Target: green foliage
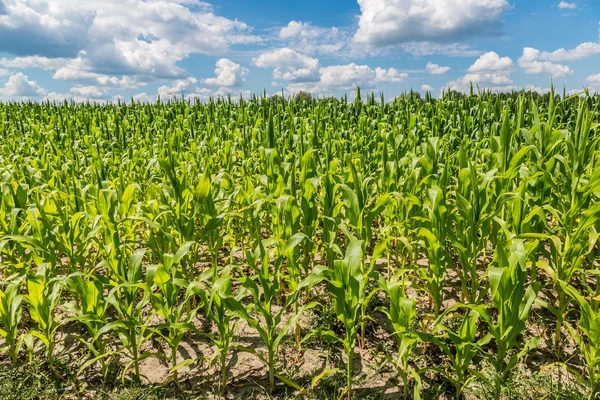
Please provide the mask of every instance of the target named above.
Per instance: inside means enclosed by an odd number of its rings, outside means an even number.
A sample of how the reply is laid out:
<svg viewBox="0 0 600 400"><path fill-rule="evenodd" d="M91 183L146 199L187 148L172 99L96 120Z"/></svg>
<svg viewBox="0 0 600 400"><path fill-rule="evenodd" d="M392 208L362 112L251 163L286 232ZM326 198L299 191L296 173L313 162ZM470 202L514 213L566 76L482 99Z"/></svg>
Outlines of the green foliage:
<svg viewBox="0 0 600 400"><path fill-rule="evenodd" d="M94 105L17 103L0 104L0 349L8 364L20 369L28 359L56 370L58 350L73 338L78 350L65 349L78 380L99 370L103 385L119 370L121 385L128 379L144 383L142 361L155 356L167 366L171 380L179 386L184 367L215 362L219 369L218 385L223 393L228 389L228 363L240 350L252 353L268 367L267 389L276 396L275 379L304 396L342 385L340 371L345 370L345 389L335 395L357 396L356 356L386 345L385 368L394 367L404 395L425 396L428 390L451 390L458 399L483 384L486 395L501 398L514 384L514 373L525 366L540 374L551 364L579 377L589 397L598 395L597 325L600 221L600 95L587 93L569 97L522 92L509 94L475 93L445 92L440 99L408 92L391 101L357 89L355 99L316 99L304 92L290 98L261 96L248 100L212 99L205 103L175 99L168 102ZM326 346L327 365L312 376L298 379L287 361L291 342L299 360L305 347L331 339L343 347L345 358ZM307 332L301 316L307 309L317 314L330 306L335 312L327 326ZM212 353L187 357L181 344L203 340L212 344ZM255 332L261 343L244 347L239 342L240 323ZM543 315L551 329L536 330L530 314ZM527 353L545 357L542 367L528 362ZM575 341L578 351L568 355L564 343ZM553 346L551 353L538 344L543 339Z"/></svg>

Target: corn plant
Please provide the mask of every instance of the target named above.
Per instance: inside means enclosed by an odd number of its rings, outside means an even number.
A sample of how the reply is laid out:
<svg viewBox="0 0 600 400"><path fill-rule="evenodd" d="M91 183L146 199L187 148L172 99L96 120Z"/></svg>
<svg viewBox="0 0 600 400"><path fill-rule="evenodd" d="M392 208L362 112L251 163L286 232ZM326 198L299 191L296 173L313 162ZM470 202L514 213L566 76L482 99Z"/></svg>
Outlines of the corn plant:
<svg viewBox="0 0 600 400"><path fill-rule="evenodd" d="M49 363L53 365L54 357L55 338L57 330L61 323L61 317L57 313L62 287L62 280L57 278L52 278L47 265L41 265L36 269L35 274L31 273L27 278L27 294L23 297L28 306L28 310L31 317L37 324L39 330L32 330L30 333L42 341L46 349L46 355Z"/></svg>
<svg viewBox="0 0 600 400"><path fill-rule="evenodd" d="M587 299L572 286L562 281L560 284L568 295L573 298L579 309L579 319L577 324L567 324L567 328L582 354L585 365L585 374L582 374L567 366L568 370L575 373L583 381L587 384L589 392L589 399L597 398L600 388L600 315L598 311L597 299Z"/></svg>
<svg viewBox="0 0 600 400"><path fill-rule="evenodd" d="M194 361L195 360L186 360L182 363L177 363L177 355L181 341L186 334L195 330L193 323L198 309L201 305L192 306L192 302L195 298L195 286L191 284L182 276L182 272L177 266L189 251L192 242L188 242L179 249L175 255L167 254L163 255L163 263L155 266L148 266L146 273L147 286L151 287L155 284L158 290L151 293L150 299L154 312L165 321L156 328L157 333L163 337L170 349L171 372L176 382L178 377L178 369Z"/></svg>
<svg viewBox="0 0 600 400"><path fill-rule="evenodd" d="M489 286L492 303L491 307L480 305L471 307L479 314L481 320L486 323L489 335L493 338L496 347L493 352L484 353L494 367L493 385L495 398L500 399L503 386L509 378L516 364L533 348L539 343L540 337L534 337L521 345L520 336L523 331L530 312L537 296L537 282L527 285L528 277L528 271L525 262L526 254L523 242L517 239L510 239L508 251L501 247L497 248L496 256L494 262L488 269ZM493 309L496 314L495 319L488 309Z"/></svg>
<svg viewBox="0 0 600 400"><path fill-rule="evenodd" d="M415 322L416 310L416 305L415 300L407 297L405 291L405 284L404 279L400 278L388 283L380 277L379 284L389 297L390 303L389 308L379 308L387 317L392 327L398 348L396 357L393 360L395 367L403 382L403 394L406 399L408 395L408 385L409 377L414 377L416 381L414 397L419 399L420 379L416 369L409 365L410 357L414 348L419 342L420 338L413 328ZM401 277L403 271L400 271L398 277Z"/></svg>
<svg viewBox="0 0 600 400"><path fill-rule="evenodd" d="M272 308L281 289L277 275L271 270L270 255L269 249L260 240L254 252L247 251L246 259L256 277L243 276L239 280L243 288L249 292L253 301L246 307L238 300L229 294L224 284L219 294L231 312L248 323L250 327L256 330L267 351L266 357L251 349L243 348L242 350L251 352L267 365L269 373L269 391L273 392L276 377L286 383L293 383L286 378L276 373L275 356L279 346L289 329L300 317L303 311L316 306L316 302L305 304L298 310L296 314L284 321L283 316L287 309L298 300L299 290L288 295L282 307L277 312ZM251 310L262 318L258 319L250 314Z"/></svg>
<svg viewBox="0 0 600 400"><path fill-rule="evenodd" d="M444 297L444 284L448 260L449 256L446 249L447 229L447 208L445 202L444 195L440 188L434 187L429 190L429 205L428 210L429 218L426 226L420 229L419 233L424 238L424 247L427 254L428 266L425 268L420 268L419 272L422 278L427 284L427 289L433 304L433 310L435 316L439 315Z"/></svg>
<svg viewBox="0 0 600 400"><path fill-rule="evenodd" d="M20 347L18 337L19 337L18 330L22 317L22 306L23 296L19 292L19 283L10 283L2 290L0 290L0 320L2 324L0 328L0 334L5 340L5 350L9 355L14 366L17 364Z"/></svg>
<svg viewBox="0 0 600 400"><path fill-rule="evenodd" d="M479 321L480 315L476 308L462 314L455 311L463 306L459 304L445 311L435 322L431 333L427 334L423 333L418 334L423 341L431 343L440 348L448 358L452 369L448 371L438 367L427 367L426 370L432 370L447 378L454 388L456 399L460 400L466 387L472 379L479 378L486 379L481 373L472 367L473 359L479 354L492 338L491 333L477 339L477 325ZM452 330L445 321L452 321L452 319L461 319L458 329Z"/></svg>
<svg viewBox="0 0 600 400"><path fill-rule="evenodd" d="M107 360L115 354L108 349L106 341L101 337L91 342L88 338L94 338L102 327L108 323L107 318L107 304L104 295L104 288L109 286L110 282L102 274L92 273L84 274L79 271L68 276L65 283L73 298L74 302L65 305L66 309L75 315L66 319L65 322L76 321L84 324L87 334L77 338L89 349L91 358L79 368L79 373L83 372L88 366L97 361L101 364L103 375L105 378L108 371L108 365Z"/></svg>
<svg viewBox="0 0 600 400"><path fill-rule="evenodd" d="M145 309L151 302L152 289L142 279L142 260L145 254L144 250L134 252L129 259L127 273L127 281L112 287L107 296L107 303L116 311L118 319L110 322L100 328L93 337L94 342L103 336L112 332L116 333L121 342L121 348L117 350L117 354L126 354L130 360L123 371L122 378L123 382L131 366L133 366L135 379L139 381L141 377L139 362L148 357L160 357L156 354L148 352L140 353L140 348L155 333L147 326L151 315L147 313Z"/></svg>
<svg viewBox="0 0 600 400"><path fill-rule="evenodd" d="M203 303L205 315L210 319L217 329L217 334L201 333L208 337L217 348L214 356L218 358L220 373L220 385L223 392L227 390L227 359L233 340L236 329L242 319L237 317L227 305L226 299L233 297L235 301L240 302L242 297L245 293L241 291L235 296L233 296L231 286L232 282L231 267L228 266L222 269L220 273L215 280L211 279L206 282L200 282L200 286L207 287L204 289L201 287L192 290L203 298Z"/></svg>
<svg viewBox="0 0 600 400"><path fill-rule="evenodd" d="M218 366L221 391L227 391L228 363L238 351L252 352L267 365L269 391L278 379L299 389L278 367L284 337L294 335L298 362L303 359L307 336L338 340L348 361L344 395L356 394L352 375L356 346L364 356L381 339L369 331L390 328L398 350L384 358L393 364L407 397L410 386L418 396L419 380L432 373L449 381L453 396L465 397L475 378L499 396L521 361L535 373L537 367L524 357L538 340L525 341L536 327L529 315L534 305L545 307L553 333L543 332L543 339L553 342L557 365L569 367L563 343L571 339L578 343L586 370L577 371L593 396L597 394L593 318L579 294L595 313L598 294L598 240L600 236L600 95L584 91L574 95L530 92L494 93L471 86L470 95L446 90L437 98L409 92L390 100L356 90L355 100L282 95L201 99L171 97L149 104L137 101L110 104L29 102L0 103L0 329L3 349L17 365L26 346L30 360L53 359L61 328L75 337L85 350L80 364L72 365L81 374L98 365L105 381L115 367L141 381L145 357L159 357L168 367L168 383L175 384L179 369L207 357ZM303 336L301 315L324 297L331 300L344 333L339 337L322 327ZM216 352L195 359L178 350L187 339L208 338ZM261 344L251 350L235 345L239 323L246 323L259 335ZM312 377L312 386L338 370L328 368ZM473 367L485 357L493 368L491 375ZM370 309L374 302L390 323L383 324ZM440 355L445 362L437 366L428 355ZM165 355L150 346L159 343L168 348Z"/></svg>
<svg viewBox="0 0 600 400"><path fill-rule="evenodd" d="M363 264L362 241L354 240L349 243L343 260L336 260L331 268L316 268L311 279L311 284L315 284L321 280L327 282L330 296L334 302L334 307L337 319L344 325L344 338L339 338L333 334L329 334L328 336L342 343L347 359L347 369L346 373L347 385L346 393L349 399L352 394L353 369L354 353L357 342L362 306L364 300L366 296L366 283Z"/></svg>

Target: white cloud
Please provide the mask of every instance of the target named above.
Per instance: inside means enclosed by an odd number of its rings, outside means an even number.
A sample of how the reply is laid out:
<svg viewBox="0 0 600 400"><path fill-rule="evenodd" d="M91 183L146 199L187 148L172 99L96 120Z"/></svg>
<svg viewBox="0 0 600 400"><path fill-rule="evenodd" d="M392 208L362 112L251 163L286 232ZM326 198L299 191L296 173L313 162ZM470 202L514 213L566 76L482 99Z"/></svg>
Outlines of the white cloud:
<svg viewBox="0 0 600 400"><path fill-rule="evenodd" d="M313 82L318 80L320 64L318 59L307 56L289 48L283 48L263 53L258 57L253 59L253 64L260 68L274 68L273 74L273 78L277 80L283 80L297 82Z"/></svg>
<svg viewBox="0 0 600 400"><path fill-rule="evenodd" d="M581 59L600 54L600 43L589 42L585 42L572 49L568 50L561 48L552 52L543 52L533 49L537 51L536 56L537 59L557 62L566 61L572 61Z"/></svg>
<svg viewBox="0 0 600 400"><path fill-rule="evenodd" d="M61 103L69 99L69 96L66 96L63 94L55 92L50 92L41 100L44 101L48 101L52 103Z"/></svg>
<svg viewBox="0 0 600 400"><path fill-rule="evenodd" d="M101 88L94 86L79 86L75 87L71 87L70 91L73 95L88 98L95 99L102 98L106 96L107 92L106 88Z"/></svg>
<svg viewBox="0 0 600 400"><path fill-rule="evenodd" d="M137 81L147 81L159 79L184 79L188 73L176 63L195 53L213 55L226 53L231 45L261 42L260 38L249 33L251 29L245 23L215 15L209 6L190 1L172 0L43 0L4 0L4 12L0 14L0 51L19 56L39 56L49 58L72 58L69 62L57 71L56 79L72 77L76 80L87 74L94 74L110 78L116 76L136 76Z"/></svg>
<svg viewBox="0 0 600 400"><path fill-rule="evenodd" d="M402 73L394 68L389 68L388 70L381 68L377 67L375 70L376 75L375 82L387 82L398 83L404 81L402 80L408 77L408 73Z"/></svg>
<svg viewBox="0 0 600 400"><path fill-rule="evenodd" d="M51 0L45 1L23 0L3 0L3 11L0 15L0 51L21 56L28 55L39 55L51 57L74 57L84 46L94 22L95 17L93 8L82 6L87 2L79 2L68 0Z"/></svg>
<svg viewBox="0 0 600 400"><path fill-rule="evenodd" d="M10 75L10 71L9 70L4 68L0 68L0 76Z"/></svg>
<svg viewBox="0 0 600 400"><path fill-rule="evenodd" d="M545 73L554 77L560 77L573 74L573 71L568 65L558 64L558 62L579 60L600 54L600 43L589 42L585 42L572 49L567 49L561 48L551 52L543 51L529 47L523 48L523 53L518 62L520 67L528 74L534 74Z"/></svg>
<svg viewBox="0 0 600 400"><path fill-rule="evenodd" d="M550 92L552 90L549 88L543 88L537 87L533 85L526 85L525 88L526 91L529 91L536 92L540 94L545 94Z"/></svg>
<svg viewBox="0 0 600 400"><path fill-rule="evenodd" d="M467 74L467 75L460 77L455 80L451 81L446 84L446 88L459 91L465 93L470 90L470 86L472 83L474 87L478 86L482 88L501 87L499 86L509 85L513 82L510 76L495 74Z"/></svg>
<svg viewBox="0 0 600 400"><path fill-rule="evenodd" d="M527 47L523 49L523 55L519 58L518 63L523 71L528 74L539 74L544 73L554 77L561 77L572 74L573 72L569 66L553 63L550 61L542 61L548 58L545 54L534 48Z"/></svg>
<svg viewBox="0 0 600 400"><path fill-rule="evenodd" d="M561 9L575 9L576 7L576 3L570 3L565 1L561 1L558 5L558 8Z"/></svg>
<svg viewBox="0 0 600 400"><path fill-rule="evenodd" d="M319 34L318 30L309 23L305 22L297 21L290 21L288 25L280 29L279 37L283 39L287 39L293 37L301 36L306 37L315 37Z"/></svg>
<svg viewBox="0 0 600 400"><path fill-rule="evenodd" d="M212 97L214 97L214 90L213 90L209 88L196 88L195 92L190 94L189 97L195 98L203 102L207 101Z"/></svg>
<svg viewBox="0 0 600 400"><path fill-rule="evenodd" d="M480 73L484 72L487 73L494 72L496 73L509 71L513 69L513 62L511 58L507 57L501 57L495 52L492 51L481 55L477 61L469 67L468 72L471 73Z"/></svg>
<svg viewBox="0 0 600 400"><path fill-rule="evenodd" d="M147 103L151 103L155 101L156 99L157 98L153 98L144 92L140 93L139 93L132 96L132 99L136 102Z"/></svg>
<svg viewBox="0 0 600 400"><path fill-rule="evenodd" d="M414 56L422 57L436 54L454 57L472 57L479 56L482 52L466 44L454 43L446 43L444 44L428 42L413 42L400 45L399 49L408 53Z"/></svg>
<svg viewBox="0 0 600 400"><path fill-rule="evenodd" d="M426 92L431 92L435 89L433 87L427 84L423 84L421 87L421 91Z"/></svg>
<svg viewBox="0 0 600 400"><path fill-rule="evenodd" d="M303 82L293 83L287 86L287 92L292 94L301 91L308 91L314 93L328 93L338 91L350 91L355 90L357 86L366 91L375 90L378 83L398 83L403 81L409 75L394 68L385 69L377 67L373 69L367 65L358 65L354 63L349 64L323 67L319 69L319 79L315 82Z"/></svg>
<svg viewBox="0 0 600 400"><path fill-rule="evenodd" d="M45 95L47 91L38 85L36 81L30 80L28 76L20 72L19 72L9 77L3 88L0 88L0 97L11 100L19 100L31 98L34 98Z"/></svg>
<svg viewBox="0 0 600 400"><path fill-rule="evenodd" d="M241 97L246 100L250 99L252 95L251 91L247 90L237 89L229 87L222 87L216 90L209 88L201 87L203 88L198 87L194 92L187 95L186 97L196 99L201 102L207 102L210 98L227 97L231 97L232 102L237 102L239 99Z"/></svg>
<svg viewBox="0 0 600 400"><path fill-rule="evenodd" d="M188 78L171 82L171 86L164 85L158 88L158 94L161 98L161 100L168 100L170 96L181 97L182 95L186 96L195 90L191 90L193 86L197 83L197 79L192 77L188 77Z"/></svg>
<svg viewBox="0 0 600 400"><path fill-rule="evenodd" d="M596 74L594 75L588 76L586 79L587 82L594 85L600 85L600 74Z"/></svg>
<svg viewBox="0 0 600 400"><path fill-rule="evenodd" d="M287 26L281 28L279 32L278 38L288 47L306 54L334 54L338 53L345 48L350 40L351 35L349 31L335 27L328 28L313 26L310 22L294 21L290 21Z"/></svg>
<svg viewBox="0 0 600 400"><path fill-rule="evenodd" d="M17 69L23 69L32 68L46 70L54 70L59 68L63 66L67 63L68 59L62 58L51 58L40 56L26 56L24 57L18 57L11 59L4 58L0 59L0 65L8 68Z"/></svg>
<svg viewBox="0 0 600 400"><path fill-rule="evenodd" d="M104 86L123 89L135 89L148 84L144 81L140 81L143 77L132 75L124 75L120 78L116 76L109 76L109 75L85 71L80 65L82 61L81 59L69 60L68 65L57 69L53 75L53 79L73 82L82 85L89 85Z"/></svg>
<svg viewBox="0 0 600 400"><path fill-rule="evenodd" d="M451 68L447 66L440 66L440 65L429 62L428 63L426 67L426 71L430 74L435 75L440 75L444 74L450 70Z"/></svg>
<svg viewBox="0 0 600 400"><path fill-rule="evenodd" d="M239 86L244 82L249 72L248 69L226 58L222 58L216 62L215 78L208 78L203 80L203 82L210 85L223 86Z"/></svg>
<svg viewBox="0 0 600 400"><path fill-rule="evenodd" d="M509 91L515 88L510 74L514 71L512 58L506 57L500 57L496 52L489 52L480 56L468 69L468 73L465 75L447 83L443 89L448 89L460 91L465 93L469 92L471 84L478 86L482 89L497 91Z"/></svg>
<svg viewBox="0 0 600 400"><path fill-rule="evenodd" d="M358 65L354 63L350 63L352 64L331 66L325 67L320 69L321 78L319 83L319 87L329 90L351 90L357 85L365 88L366 89L373 87L376 81L376 73L368 65Z"/></svg>
<svg viewBox="0 0 600 400"><path fill-rule="evenodd" d="M234 89L230 87L222 87L213 92L213 96L219 97L226 97L230 96L233 100L237 100L241 97L245 100L251 99L252 93L250 90Z"/></svg>
<svg viewBox="0 0 600 400"><path fill-rule="evenodd" d="M506 0L461 0L458 5L455 0L358 0L361 12L359 19L359 28L354 37L357 42L378 46L390 45L418 41L447 42L451 40L487 33L500 31L501 24L500 15L511 6Z"/></svg>
<svg viewBox="0 0 600 400"><path fill-rule="evenodd" d="M586 95L585 90L587 89L591 95L592 94L596 93L599 91L597 89L590 87L586 87L588 88L573 89L568 91L567 93L569 96L578 95L581 97L585 96Z"/></svg>

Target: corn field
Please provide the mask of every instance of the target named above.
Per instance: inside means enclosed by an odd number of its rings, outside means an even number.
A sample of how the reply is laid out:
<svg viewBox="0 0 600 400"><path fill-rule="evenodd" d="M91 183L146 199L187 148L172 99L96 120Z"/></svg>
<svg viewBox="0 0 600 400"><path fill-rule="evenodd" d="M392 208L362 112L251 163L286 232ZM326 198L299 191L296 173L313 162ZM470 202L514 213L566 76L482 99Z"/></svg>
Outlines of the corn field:
<svg viewBox="0 0 600 400"><path fill-rule="evenodd" d="M221 98L204 103L182 99L154 103L84 104L0 103L0 328L1 364L5 370L38 360L52 370L69 366L73 385L116 387L148 383L143 366L153 359L169 371L161 383L179 390L191 379L207 381L217 396L227 397L244 385L259 385L264 396L304 398L362 398L359 365L372 354L395 386L394 398L427 398L428 388L438 381L444 398L472 398L473 387L485 386L490 399L510 398L509 383L518 369L565 377L589 400L600 396L600 201L600 96L586 93L576 96L528 93L463 95L447 93L439 99L408 94L389 101L371 94L362 99L359 89L356 99L301 99L259 96L250 100ZM262 372L250 382L230 371L232 360L243 354L256 362ZM315 348L326 355L323 364L302 376L292 369ZM181 349L187 343L202 343L204 351L193 356ZM257 339L249 344L239 338L242 330ZM330 323L309 323L330 314Z"/></svg>

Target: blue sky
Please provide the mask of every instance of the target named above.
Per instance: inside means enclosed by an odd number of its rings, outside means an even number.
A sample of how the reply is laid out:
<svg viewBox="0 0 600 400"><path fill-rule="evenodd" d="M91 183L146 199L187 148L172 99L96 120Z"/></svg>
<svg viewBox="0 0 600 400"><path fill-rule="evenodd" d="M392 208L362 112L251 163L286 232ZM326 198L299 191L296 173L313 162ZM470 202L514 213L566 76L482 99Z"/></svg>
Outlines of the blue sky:
<svg viewBox="0 0 600 400"><path fill-rule="evenodd" d="M496 92L525 88L545 93L553 82L560 90L577 91L584 87L600 91L600 0L347 0L261 1L217 0L209 2L188 0L0 0L0 100L41 100L112 101L132 98L147 102L180 94L205 100L212 96L227 95L248 97L252 93L295 93L304 89L318 96L351 94L357 84L367 91L383 91L389 99L409 89L437 94L446 89L467 91L470 83Z"/></svg>

